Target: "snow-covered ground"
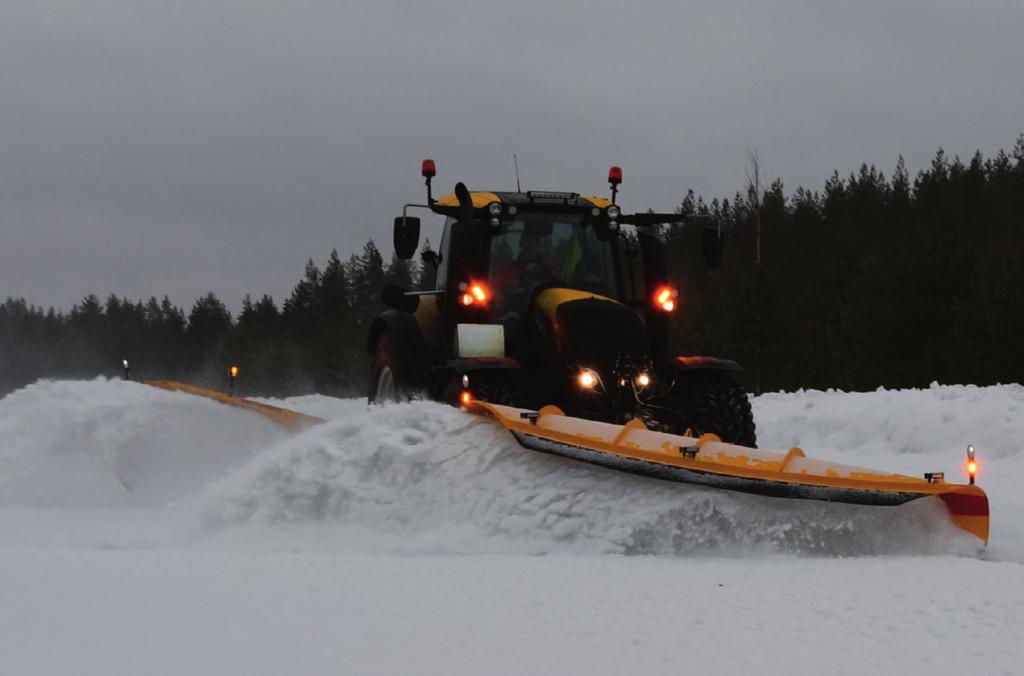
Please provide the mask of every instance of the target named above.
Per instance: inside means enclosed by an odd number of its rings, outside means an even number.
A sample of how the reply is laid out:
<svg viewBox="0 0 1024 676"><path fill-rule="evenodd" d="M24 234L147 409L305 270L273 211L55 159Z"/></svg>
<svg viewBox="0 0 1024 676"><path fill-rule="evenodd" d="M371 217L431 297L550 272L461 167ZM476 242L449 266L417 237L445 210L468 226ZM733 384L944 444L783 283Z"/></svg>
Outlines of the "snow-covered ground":
<svg viewBox="0 0 1024 676"><path fill-rule="evenodd" d="M494 423L425 402L367 410L364 401L306 397L270 402L323 417L329 422L292 438L257 416L196 397L119 381L39 382L0 400L0 657L3 673L156 674L247 673L864 673L1021 673L1024 654L1024 475L1024 387L950 387L865 393L809 392L764 395L754 402L762 447L787 448L797 443L814 456L907 473L941 471L959 480L965 444L976 445L993 513L991 546L983 552L949 525L938 506L925 501L894 509L779 500L677 485L613 472L521 449Z"/></svg>

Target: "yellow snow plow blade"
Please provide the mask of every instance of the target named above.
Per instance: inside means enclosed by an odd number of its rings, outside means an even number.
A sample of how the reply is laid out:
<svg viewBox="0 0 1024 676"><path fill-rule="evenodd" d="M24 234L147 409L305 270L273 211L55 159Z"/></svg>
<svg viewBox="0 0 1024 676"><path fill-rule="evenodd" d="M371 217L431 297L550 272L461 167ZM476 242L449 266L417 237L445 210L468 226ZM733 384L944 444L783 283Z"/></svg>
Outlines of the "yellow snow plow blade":
<svg viewBox="0 0 1024 676"><path fill-rule="evenodd" d="M148 385L168 390L184 392L212 399L224 404L253 411L267 418L288 430L294 432L299 432L325 421L321 418L238 397L228 395L212 390L172 381L154 380L144 382Z"/></svg>
<svg viewBox="0 0 1024 676"><path fill-rule="evenodd" d="M623 426L565 416L558 407L548 406L536 411L478 402L471 403L471 409L490 414L513 434L519 443L528 448L656 478L772 496L883 506L893 506L928 497L936 497L944 503L955 525L987 543L989 534L989 511L987 494L975 485L947 484L942 477L934 475L929 479L890 473L808 458L798 446L785 451L770 451L724 443L711 433L697 438L648 430L640 420L632 420Z"/></svg>

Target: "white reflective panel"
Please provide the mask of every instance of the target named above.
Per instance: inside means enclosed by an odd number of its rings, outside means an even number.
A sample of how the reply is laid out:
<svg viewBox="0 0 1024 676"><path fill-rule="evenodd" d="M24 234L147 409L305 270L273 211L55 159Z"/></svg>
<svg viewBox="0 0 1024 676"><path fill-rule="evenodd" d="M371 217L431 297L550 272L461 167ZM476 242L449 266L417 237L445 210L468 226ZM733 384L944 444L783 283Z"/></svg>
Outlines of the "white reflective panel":
<svg viewBox="0 0 1024 676"><path fill-rule="evenodd" d="M500 324L457 324L457 350L458 356L463 358L484 357L505 357L505 347L504 326Z"/></svg>

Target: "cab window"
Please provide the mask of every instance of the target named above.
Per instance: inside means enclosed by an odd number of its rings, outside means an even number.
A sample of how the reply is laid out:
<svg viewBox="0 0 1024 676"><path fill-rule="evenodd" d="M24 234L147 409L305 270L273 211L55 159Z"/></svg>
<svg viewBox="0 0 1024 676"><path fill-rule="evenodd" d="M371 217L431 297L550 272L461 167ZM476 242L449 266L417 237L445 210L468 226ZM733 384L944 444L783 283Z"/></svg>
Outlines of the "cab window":
<svg viewBox="0 0 1024 676"><path fill-rule="evenodd" d="M503 224L501 230L491 236L488 281L495 295L495 310L499 318L508 313L521 314L537 289L547 286L557 286L590 292L614 298L618 289L611 241L598 238L585 215L529 212Z"/></svg>

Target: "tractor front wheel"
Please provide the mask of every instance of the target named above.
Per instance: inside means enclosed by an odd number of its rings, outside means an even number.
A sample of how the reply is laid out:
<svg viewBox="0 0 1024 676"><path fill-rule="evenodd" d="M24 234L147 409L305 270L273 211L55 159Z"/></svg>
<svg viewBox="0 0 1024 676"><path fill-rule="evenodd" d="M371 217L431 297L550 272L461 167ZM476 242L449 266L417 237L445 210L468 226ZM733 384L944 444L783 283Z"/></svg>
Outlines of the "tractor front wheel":
<svg viewBox="0 0 1024 676"><path fill-rule="evenodd" d="M384 403L401 401L405 399L402 386L401 373L395 342L391 334L385 331L378 338L371 363L368 398L370 404Z"/></svg>
<svg viewBox="0 0 1024 676"><path fill-rule="evenodd" d="M695 371L680 374L673 388L673 393L681 420L677 432L683 432L688 428L697 434L713 433L726 442L756 448L756 429L748 396L732 373L717 371Z"/></svg>

